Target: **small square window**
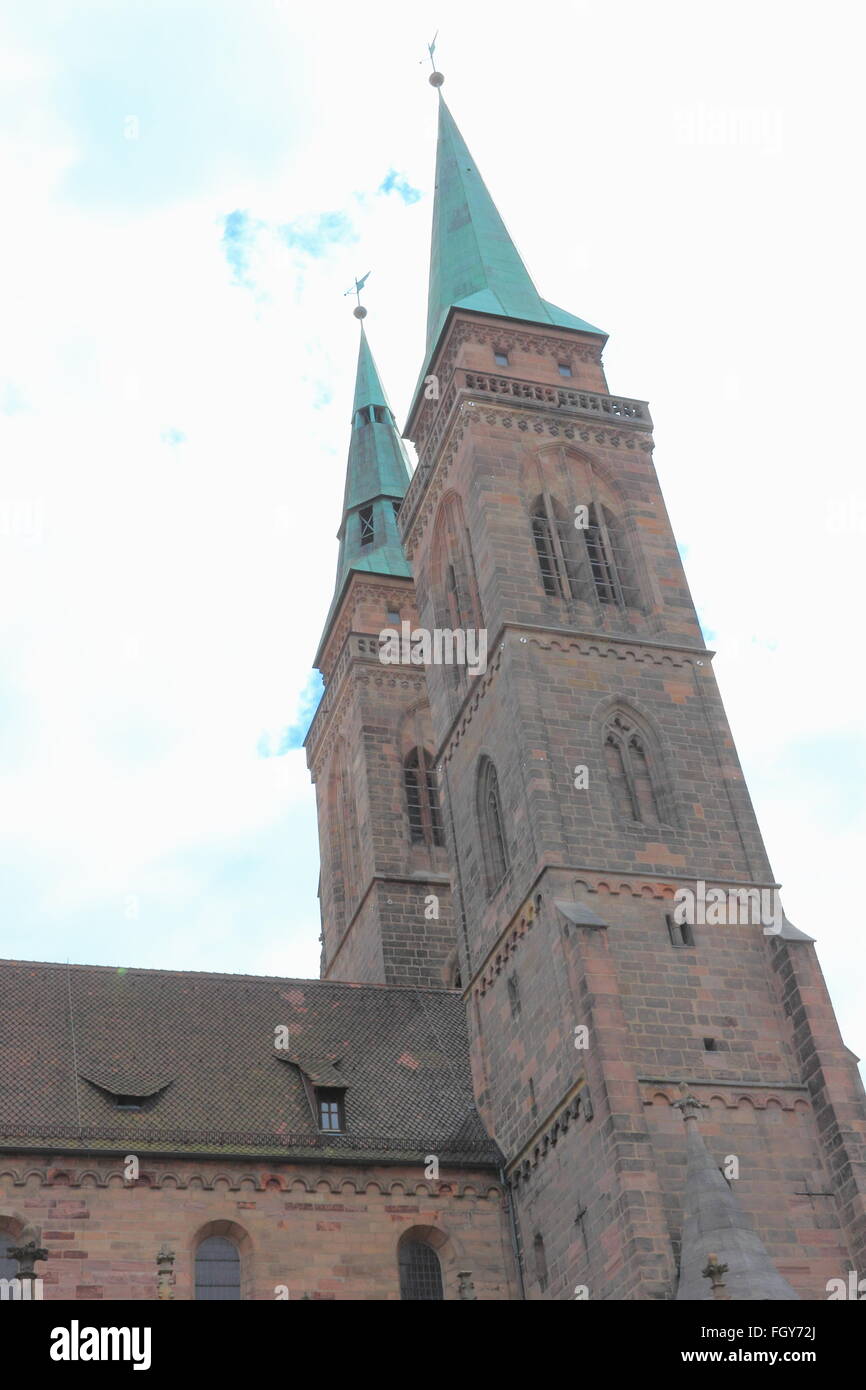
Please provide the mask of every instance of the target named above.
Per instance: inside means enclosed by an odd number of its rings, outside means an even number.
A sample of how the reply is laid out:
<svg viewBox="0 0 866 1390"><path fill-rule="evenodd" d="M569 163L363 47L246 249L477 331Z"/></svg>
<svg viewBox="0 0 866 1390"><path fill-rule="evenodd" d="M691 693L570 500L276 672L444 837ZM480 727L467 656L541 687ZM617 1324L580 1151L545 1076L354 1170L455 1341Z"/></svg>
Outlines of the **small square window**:
<svg viewBox="0 0 866 1390"><path fill-rule="evenodd" d="M323 1132L341 1132L345 1129L344 1116L343 1091L329 1090L319 1089L316 1094L319 1130Z"/></svg>
<svg viewBox="0 0 866 1390"><path fill-rule="evenodd" d="M395 627L399 625L401 620L399 611L390 608L387 612L387 621L390 626Z"/></svg>
<svg viewBox="0 0 866 1390"><path fill-rule="evenodd" d="M709 1052L713 1052L717 1051L716 1039L712 1037L704 1037L703 1042L705 1051Z"/></svg>
<svg viewBox="0 0 866 1390"><path fill-rule="evenodd" d="M562 362L558 362L558 369L559 373L562 377L571 378L573 374L570 364Z"/></svg>
<svg viewBox="0 0 866 1390"><path fill-rule="evenodd" d="M502 366L509 366L509 358L507 353L502 351L495 351L494 356L496 364Z"/></svg>

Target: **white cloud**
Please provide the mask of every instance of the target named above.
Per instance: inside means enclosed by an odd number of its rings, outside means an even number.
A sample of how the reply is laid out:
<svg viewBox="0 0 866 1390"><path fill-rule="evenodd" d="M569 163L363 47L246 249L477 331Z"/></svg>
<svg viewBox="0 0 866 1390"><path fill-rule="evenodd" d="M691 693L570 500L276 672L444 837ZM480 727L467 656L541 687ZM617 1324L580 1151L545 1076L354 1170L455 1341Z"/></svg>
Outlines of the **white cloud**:
<svg viewBox="0 0 866 1390"><path fill-rule="evenodd" d="M0 416L0 583L7 737L0 736L0 829L36 876L15 880L15 919L2 926L0 951L40 954L43 927L66 922L69 952L161 964L316 971L315 806L300 753L260 760L259 734L292 723L331 594L357 334L343 289L370 268L368 332L396 410L405 410L423 346L435 113L416 13L396 4L331 8L328 21L264 1L246 6L136 6L105 24L106 6L53 7L37 31L19 14L4 50L15 105L0 106L0 176L7 200L0 250L0 379L23 406ZM714 634L722 692L791 918L818 939L848 1042L866 1049L854 993L866 956L850 914L850 870L864 816L853 795L839 813L837 743L863 739L856 678L849 665L864 536L862 459L851 412L861 385L850 267L860 262L851 168L858 168L855 45L821 56L822 37L788 10L733 4L723 27L691 4L552 4L531 26L493 23L488 11L442 0L439 53L454 111L544 295L608 329L607 370L611 391L650 399L656 421L657 465L700 612ZM312 259L273 230L332 212L351 218L359 240ZM233 284L221 241L226 216L239 208L264 225L252 262L255 291ZM249 880L213 886L216 855L229 843L260 846ZM132 892L147 905L147 936L114 938L117 902ZM425 194L416 204L374 194L392 168ZM139 141L123 143L123 117L141 109ZM178 24L174 56L161 41L170 9Z"/></svg>

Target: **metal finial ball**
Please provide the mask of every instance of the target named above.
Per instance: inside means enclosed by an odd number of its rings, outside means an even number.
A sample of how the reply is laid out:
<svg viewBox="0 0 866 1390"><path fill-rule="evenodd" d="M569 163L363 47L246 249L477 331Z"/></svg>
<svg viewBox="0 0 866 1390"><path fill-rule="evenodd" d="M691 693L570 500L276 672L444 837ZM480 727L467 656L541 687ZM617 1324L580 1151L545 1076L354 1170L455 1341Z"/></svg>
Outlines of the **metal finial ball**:
<svg viewBox="0 0 866 1390"><path fill-rule="evenodd" d="M363 320L367 315L367 309L360 305L358 305L353 312L353 315L358 319Z"/></svg>
<svg viewBox="0 0 866 1390"><path fill-rule="evenodd" d="M430 76L428 80L433 87L439 88L444 84L445 78L442 72L434 71Z"/></svg>

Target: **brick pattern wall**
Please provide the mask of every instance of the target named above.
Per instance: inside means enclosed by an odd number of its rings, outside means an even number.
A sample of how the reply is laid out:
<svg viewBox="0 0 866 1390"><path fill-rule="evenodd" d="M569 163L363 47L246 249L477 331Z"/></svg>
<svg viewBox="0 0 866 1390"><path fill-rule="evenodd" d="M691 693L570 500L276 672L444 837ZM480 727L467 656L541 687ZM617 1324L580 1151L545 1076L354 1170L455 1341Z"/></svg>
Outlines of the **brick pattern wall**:
<svg viewBox="0 0 866 1390"><path fill-rule="evenodd" d="M290 1299L399 1300L397 1246L402 1235L412 1232L435 1247L441 1263L445 1299L457 1298L458 1272L470 1271L478 1299L507 1299L516 1296L510 1238L502 1192L489 1170L443 1170L440 1182L425 1181L422 1167L349 1167L280 1164L268 1169L252 1161L236 1169L214 1161L177 1160L171 1166L142 1158L140 1182L125 1184L120 1160L88 1159L86 1170L58 1156L47 1163L30 1155L1 1155L0 1160L0 1239L11 1240L25 1230L48 1249L48 1263L39 1266L46 1300L155 1299L157 1252L164 1243L176 1252L174 1298L194 1298L194 1249L205 1235L226 1235L240 1249L243 1298L273 1300L279 1286L287 1285Z"/></svg>
<svg viewBox="0 0 866 1390"><path fill-rule="evenodd" d="M411 584L352 578L323 652L322 667L330 679L307 740L308 760L316 786L322 863L321 899L324 977L366 983L443 985L447 960L455 949L449 858L445 847L411 840L404 782L404 760L413 748L434 750L424 672L416 666L386 666L379 661L378 633L391 625L387 614L394 610L414 628L417 623Z"/></svg>
<svg viewBox="0 0 866 1390"><path fill-rule="evenodd" d="M432 666L427 682L447 819L478 1108L504 1152L515 1191L529 1298L572 1298L576 1284L588 1284L591 1298L671 1298L675 1292L685 1167L685 1126L673 1105L682 1083L694 1086L710 1106L703 1129L713 1153L738 1155L742 1173L734 1187L781 1271L805 1297L824 1297L824 1283L864 1256L864 1105L854 1061L842 1043L811 945L767 938L758 925L695 927L692 949L673 947L665 919L678 886L774 882L651 461L648 419L585 423L551 407L549 395L497 391L492 353L498 343L510 356L500 372L550 386L553 335L457 317L435 364L443 401L420 415L416 434L425 471L412 486L402 520L405 547L413 565L421 623L432 625L440 513L452 494L459 500L483 622L489 634L488 668L457 706L447 672ZM618 517L642 601L630 611L545 594L530 524L533 500L545 490L570 514L577 503L603 503ZM620 707L644 729L659 813L653 824L625 818L609 784L604 749L605 720ZM478 822L476 770L485 756L497 767L509 865L501 885L489 892ZM557 898L586 903L607 926L575 927L553 906ZM480 394L459 399L447 384L472 367ZM576 1026L588 1027L588 1048L575 1049ZM574 786L578 766L588 769L587 787ZM607 391L600 368L590 390Z"/></svg>

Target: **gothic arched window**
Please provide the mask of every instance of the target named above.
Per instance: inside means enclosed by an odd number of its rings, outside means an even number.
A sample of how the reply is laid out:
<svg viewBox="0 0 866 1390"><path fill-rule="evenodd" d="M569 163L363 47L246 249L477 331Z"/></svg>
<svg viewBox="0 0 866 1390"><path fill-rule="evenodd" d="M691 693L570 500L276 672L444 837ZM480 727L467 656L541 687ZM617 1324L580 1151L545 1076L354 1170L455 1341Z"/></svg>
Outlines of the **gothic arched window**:
<svg viewBox="0 0 866 1390"><path fill-rule="evenodd" d="M349 906L356 899L360 889L360 857L357 821L356 804L348 768L344 757L341 757L339 766L340 806L342 822L344 889L347 918Z"/></svg>
<svg viewBox="0 0 866 1390"><path fill-rule="evenodd" d="M608 717L604 732L604 752L607 775L614 807L620 819L640 822L646 824L656 824L663 819L659 789L653 771L647 736L624 711L615 711Z"/></svg>
<svg viewBox="0 0 866 1390"><path fill-rule="evenodd" d="M433 767L433 759L426 749L413 748L404 761L404 783L411 841L415 843L424 843L430 846L443 846L445 842L440 808L438 788Z"/></svg>
<svg viewBox="0 0 866 1390"><path fill-rule="evenodd" d="M620 522L608 508L600 503L591 503L588 508L587 524L582 530L589 562L589 570L596 597L600 602L622 608L639 607L639 595L628 560L626 543Z"/></svg>
<svg viewBox="0 0 866 1390"><path fill-rule="evenodd" d="M548 596L569 599L588 598L586 578L580 574L581 561L574 522L556 499L545 492L536 499L531 512L531 526L543 587Z"/></svg>
<svg viewBox="0 0 866 1390"><path fill-rule="evenodd" d="M508 865L508 861L501 802L495 766L490 759L484 757L479 768L477 795L477 810L486 874L488 895L492 895L504 878Z"/></svg>
<svg viewBox="0 0 866 1390"><path fill-rule="evenodd" d="M197 1300L216 1301L230 1301L241 1300L241 1265L239 1251L233 1242L221 1236L210 1236L201 1241L196 1250L195 1263L195 1296Z"/></svg>
<svg viewBox="0 0 866 1390"><path fill-rule="evenodd" d="M399 1249L400 1296L402 1301L443 1301L444 1297L440 1262L435 1250L423 1241L409 1239L401 1242Z"/></svg>
<svg viewBox="0 0 866 1390"><path fill-rule="evenodd" d="M481 626L470 547L460 499L452 493L440 506L436 521L433 544L432 576L433 600L437 623L440 628L466 633L470 630L477 631ZM446 664L445 670L455 693L460 694L464 690L468 677L466 665Z"/></svg>

